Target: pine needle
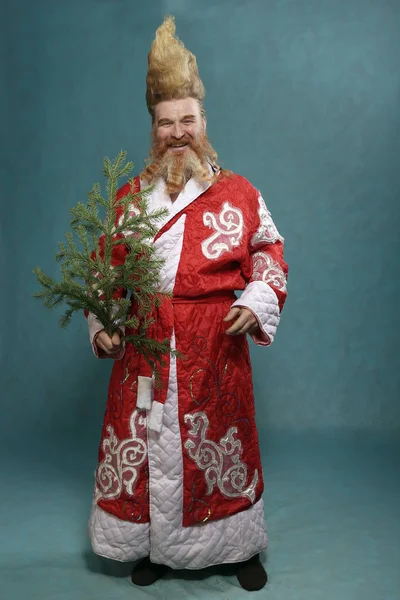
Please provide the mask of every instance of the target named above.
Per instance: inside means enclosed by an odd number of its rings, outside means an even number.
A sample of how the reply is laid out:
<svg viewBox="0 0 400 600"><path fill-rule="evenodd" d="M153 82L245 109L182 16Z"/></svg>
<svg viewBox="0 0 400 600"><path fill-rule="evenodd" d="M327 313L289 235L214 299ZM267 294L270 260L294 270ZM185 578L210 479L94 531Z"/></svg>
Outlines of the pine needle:
<svg viewBox="0 0 400 600"><path fill-rule="evenodd" d="M134 345L156 372L163 363L163 357L171 352L169 340L158 341L146 336L146 332L152 321L151 314L154 306L160 305L163 294L158 291L160 287L160 270L165 262L155 255L155 248L150 241L158 231L157 223L166 216L166 210L162 209L149 213L147 200L152 188L147 188L116 200L119 178L130 176L134 167L133 162L126 162L126 152L121 151L113 160L104 157L103 172L106 179L106 197L102 196L100 184L96 182L89 191L87 203L79 202L71 209L70 231L65 234L65 242L60 242L55 258L60 266L61 278L58 282L38 268L33 269L41 289L33 296L42 301L46 307L52 309L60 305L66 305L66 310L60 318L60 326L65 328L71 321L75 312L89 311L99 319L110 336L122 326L126 327L125 341ZM137 314L130 314L131 298L137 309ZM105 212L104 222L99 215Z"/></svg>

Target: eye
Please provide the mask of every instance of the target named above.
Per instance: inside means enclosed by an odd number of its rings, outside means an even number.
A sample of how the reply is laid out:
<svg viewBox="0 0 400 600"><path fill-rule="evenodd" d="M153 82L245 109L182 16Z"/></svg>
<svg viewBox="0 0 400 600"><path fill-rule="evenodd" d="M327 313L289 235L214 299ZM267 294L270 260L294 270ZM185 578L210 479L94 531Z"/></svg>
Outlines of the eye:
<svg viewBox="0 0 400 600"><path fill-rule="evenodd" d="M182 122L186 125L194 123L194 120L192 119L186 119Z"/></svg>

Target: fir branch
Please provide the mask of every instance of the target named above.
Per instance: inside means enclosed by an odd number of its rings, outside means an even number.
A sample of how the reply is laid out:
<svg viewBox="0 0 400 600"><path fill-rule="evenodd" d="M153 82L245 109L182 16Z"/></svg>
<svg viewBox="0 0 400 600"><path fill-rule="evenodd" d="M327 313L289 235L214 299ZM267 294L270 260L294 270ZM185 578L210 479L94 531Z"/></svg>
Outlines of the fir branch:
<svg viewBox="0 0 400 600"><path fill-rule="evenodd" d="M154 307L160 306L162 298L169 295L158 292L160 271L164 262L157 257L154 247L149 241L157 234L159 222L167 215L165 209L148 212L148 198L152 188L130 193L117 200L118 178L129 176L133 169L133 162L126 162L126 152L122 151L112 160L105 158L103 164L103 172L106 178L106 197L102 197L100 185L96 182L89 191L87 203L79 202L71 210L71 230L65 236L65 242L59 242L56 257L61 269L61 281L57 282L38 268L33 271L42 289L33 295L51 309L65 303L66 309L60 320L61 327L67 327L75 312L87 311L94 314L102 323L110 336L124 324L128 332L124 339L127 343L132 343L154 368L162 363L162 357L170 351L169 340L160 342L147 337L146 332L153 320L151 315ZM130 314L131 300L120 295L131 295L137 310L137 315ZM117 264L113 257L116 252L121 257L125 252L126 257L122 264ZM105 212L105 220L100 218L100 212ZM117 211L123 211L117 222Z"/></svg>

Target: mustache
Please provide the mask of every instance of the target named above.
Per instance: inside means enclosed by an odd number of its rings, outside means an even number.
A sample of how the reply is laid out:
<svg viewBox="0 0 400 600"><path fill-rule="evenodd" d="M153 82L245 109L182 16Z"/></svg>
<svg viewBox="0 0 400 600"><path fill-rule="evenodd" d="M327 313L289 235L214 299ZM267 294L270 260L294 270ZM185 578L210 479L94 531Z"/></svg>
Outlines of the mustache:
<svg viewBox="0 0 400 600"><path fill-rule="evenodd" d="M152 135L152 145L149 156L145 162L145 169L140 175L147 183L151 183L159 176L163 177L167 183L167 187L168 193L173 193L182 189L187 181L193 176L200 181L214 181L216 170L211 175L209 169L209 165L216 165L217 155L215 151L211 145L205 132L197 136L193 137L185 133L180 140L171 136L163 139L158 139L153 130ZM168 148L183 144L187 144L186 151L181 153L177 152L168 152Z"/></svg>
<svg viewBox="0 0 400 600"><path fill-rule="evenodd" d="M199 143L195 141L192 137L185 135L178 140L178 139L167 138L159 140L155 140L153 143L153 150L157 157L165 153L170 147L174 147L184 145L188 145L192 150L197 151L199 148Z"/></svg>

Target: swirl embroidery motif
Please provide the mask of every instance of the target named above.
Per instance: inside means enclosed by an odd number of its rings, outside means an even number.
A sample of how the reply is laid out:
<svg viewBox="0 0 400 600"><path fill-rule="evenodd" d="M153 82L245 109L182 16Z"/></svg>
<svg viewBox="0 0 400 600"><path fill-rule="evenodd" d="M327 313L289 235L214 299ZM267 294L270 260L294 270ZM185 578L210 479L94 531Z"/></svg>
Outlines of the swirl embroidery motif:
<svg viewBox="0 0 400 600"><path fill-rule="evenodd" d="M230 251L235 247L239 246L241 240L243 235L243 215L240 210L230 205L229 202L225 202L219 215L216 215L210 212L205 212L203 216L203 221L204 225L215 230L211 236L202 242L202 251L205 257L209 259L218 259L225 251Z"/></svg>
<svg viewBox="0 0 400 600"><path fill-rule="evenodd" d="M259 281L263 281L281 291L286 291L286 276L279 264L273 261L273 259L267 254L263 252L255 252L252 257L253 263L253 269L252 280Z"/></svg>
<svg viewBox="0 0 400 600"><path fill-rule="evenodd" d="M136 216L140 215L140 211L137 207L130 203L126 219L130 219ZM124 225L125 221L124 213L119 217L118 222L118 226L120 226ZM134 232L131 230L125 230L124 229L123 234L125 237L129 237L134 235Z"/></svg>
<svg viewBox="0 0 400 600"><path fill-rule="evenodd" d="M260 220L260 224L258 230L252 237L251 244L253 248L266 243L274 243L278 241L284 242L284 238L279 233L272 219L272 217L262 197L260 195L258 199L259 205L258 213Z"/></svg>
<svg viewBox="0 0 400 600"><path fill-rule="evenodd" d="M107 428L108 437L104 438L102 446L105 456L103 460L99 465L97 470L96 479L95 501L102 499L111 499L118 498L124 489L129 495L133 496L133 486L138 476L139 467L145 463L147 457L146 432L146 417L142 416L136 408L130 418L130 427L131 437L120 442L115 434L114 429L110 424Z"/></svg>
<svg viewBox="0 0 400 600"><path fill-rule="evenodd" d="M191 459L193 459L198 467L205 472L205 478L207 485L207 495L211 494L216 484L222 495L232 498L248 497L253 504L255 497L255 489L259 480L258 470L256 469L251 483L246 487L248 477L247 466L239 459L242 452L242 442L233 438L237 432L237 427L230 427L226 434L221 439L219 444L206 439L206 433L210 422L204 412L199 412L185 415L185 423L190 423L191 427L188 432L192 437L185 442L185 446Z"/></svg>

